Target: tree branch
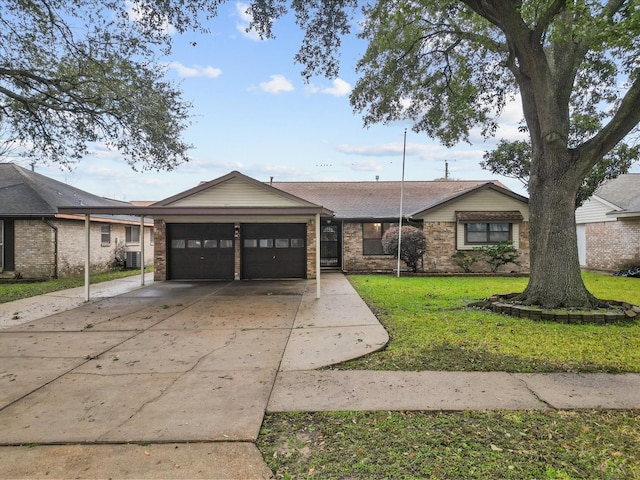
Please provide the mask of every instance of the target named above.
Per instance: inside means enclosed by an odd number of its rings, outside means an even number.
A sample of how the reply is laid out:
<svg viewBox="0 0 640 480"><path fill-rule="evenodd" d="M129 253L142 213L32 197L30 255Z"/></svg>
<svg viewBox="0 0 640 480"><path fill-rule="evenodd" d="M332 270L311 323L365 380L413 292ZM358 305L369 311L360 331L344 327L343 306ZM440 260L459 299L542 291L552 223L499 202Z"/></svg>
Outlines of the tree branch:
<svg viewBox="0 0 640 480"><path fill-rule="evenodd" d="M604 153L607 153L640 123L640 78L636 70L635 80L621 101L619 108L609 122L592 138L576 149L577 155L598 158Z"/></svg>

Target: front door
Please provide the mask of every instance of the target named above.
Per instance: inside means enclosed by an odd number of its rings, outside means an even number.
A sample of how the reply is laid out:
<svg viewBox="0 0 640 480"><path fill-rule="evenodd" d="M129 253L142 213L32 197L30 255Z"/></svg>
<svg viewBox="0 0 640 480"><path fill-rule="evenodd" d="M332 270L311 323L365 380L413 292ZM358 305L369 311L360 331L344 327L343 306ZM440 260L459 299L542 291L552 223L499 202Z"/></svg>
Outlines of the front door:
<svg viewBox="0 0 640 480"><path fill-rule="evenodd" d="M333 221L325 221L321 222L320 249L320 266L326 268L341 268L341 231L340 224Z"/></svg>

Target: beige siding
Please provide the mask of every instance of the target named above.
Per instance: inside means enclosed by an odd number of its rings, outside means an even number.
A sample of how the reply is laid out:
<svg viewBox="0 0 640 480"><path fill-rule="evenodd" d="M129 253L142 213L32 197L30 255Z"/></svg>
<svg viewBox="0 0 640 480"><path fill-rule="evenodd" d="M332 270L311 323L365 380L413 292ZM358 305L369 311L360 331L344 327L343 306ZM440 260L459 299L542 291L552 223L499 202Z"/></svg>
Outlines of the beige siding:
<svg viewBox="0 0 640 480"><path fill-rule="evenodd" d="M421 217L426 222L456 222L455 212L460 211L520 211L523 217L523 221L529 221L529 216L528 205L516 199L492 190L487 189L464 197L456 201L453 201Z"/></svg>
<svg viewBox="0 0 640 480"><path fill-rule="evenodd" d="M449 222L456 223L456 212L469 211L518 211L522 214L523 222L529 222L529 212L527 204L508 196L492 190L483 190L451 202L433 211L428 213L422 217L426 224L430 222L440 223ZM456 228L456 248L459 250L471 250L478 245L465 245L464 228L464 224L457 221ZM512 238L515 248L520 249L520 226L518 222L512 224Z"/></svg>
<svg viewBox="0 0 640 480"><path fill-rule="evenodd" d="M617 220L613 217L609 217L605 214L615 209L610 205L604 203L598 199L594 198L590 198L581 206L575 212L577 224L595 223L613 221Z"/></svg>
<svg viewBox="0 0 640 480"><path fill-rule="evenodd" d="M178 200L171 204L173 206L180 206L193 207L197 206L218 207L288 207L309 205L309 203L284 196L276 191L271 191L261 188L257 185L250 184L240 179L233 178L225 182L214 186L185 198Z"/></svg>

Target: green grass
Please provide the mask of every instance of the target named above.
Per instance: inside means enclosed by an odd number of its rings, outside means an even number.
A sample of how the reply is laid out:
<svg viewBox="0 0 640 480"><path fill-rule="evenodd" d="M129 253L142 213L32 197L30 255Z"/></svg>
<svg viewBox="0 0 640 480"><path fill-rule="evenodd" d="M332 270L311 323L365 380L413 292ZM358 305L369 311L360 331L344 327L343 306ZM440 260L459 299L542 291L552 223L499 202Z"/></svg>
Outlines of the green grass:
<svg viewBox="0 0 640 480"><path fill-rule="evenodd" d="M640 411L470 411L466 412L343 412L270 414L265 416L257 445L276 478L287 479L580 479L640 479ZM347 369L446 370L504 370L514 372L574 371L640 372L640 322L636 320L616 325L570 325L513 318L465 308L469 302L477 301L496 293L519 292L526 286L527 278L396 278L380 276L354 276L349 279L389 330L391 339L385 350L337 367ZM587 286L597 297L640 303L640 280L585 274Z"/></svg>
<svg viewBox="0 0 640 480"><path fill-rule="evenodd" d="M257 444L277 478L360 479L559 479L593 478L604 479L640 478L640 411L599 411L567 412L499 411L450 413L444 412L363 412L271 414L266 416Z"/></svg>
<svg viewBox="0 0 640 480"><path fill-rule="evenodd" d="M3 303L62 290L72 288L79 287L84 285L84 277L68 277L39 282L30 282L0 283L0 303ZM123 270L100 273L90 276L90 283L93 284L140 274L140 270ZM147 267L144 271L149 272L153 271L153 267Z"/></svg>
<svg viewBox="0 0 640 480"><path fill-rule="evenodd" d="M342 369L479 371L534 372L640 372L640 319L605 325L578 325L536 321L497 314L482 310L466 308L467 303L480 300L496 293L522 292L527 282L527 278L487 277L482 278L458 277L415 277L397 278L385 276L351 276L350 280L358 292L369 305L389 332L391 340L383 351L334 367ZM585 273L584 278L589 290L600 298L640 304L640 279Z"/></svg>

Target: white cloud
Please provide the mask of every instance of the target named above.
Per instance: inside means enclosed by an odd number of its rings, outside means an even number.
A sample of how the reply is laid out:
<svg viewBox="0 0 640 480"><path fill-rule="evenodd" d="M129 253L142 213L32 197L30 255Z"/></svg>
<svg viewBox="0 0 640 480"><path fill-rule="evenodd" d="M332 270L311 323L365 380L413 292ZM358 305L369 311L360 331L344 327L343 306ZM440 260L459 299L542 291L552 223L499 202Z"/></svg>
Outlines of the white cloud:
<svg viewBox="0 0 640 480"><path fill-rule="evenodd" d="M351 92L352 89L349 83L339 78L333 80L333 86L328 88L323 89L320 91L324 94L327 94L339 97L347 95Z"/></svg>
<svg viewBox="0 0 640 480"><path fill-rule="evenodd" d="M171 62L168 64L168 68L175 70L178 75L183 78L198 77L215 78L219 77L222 73L221 69L209 66L204 67L197 65L193 65L192 67L188 67L184 65L179 62Z"/></svg>
<svg viewBox="0 0 640 480"><path fill-rule="evenodd" d="M344 164L355 171L382 171L383 167L380 163L372 159L362 160L346 163Z"/></svg>
<svg viewBox="0 0 640 480"><path fill-rule="evenodd" d="M270 76L271 80L267 82L263 82L259 84L260 89L268 93L277 94L283 92L289 92L294 90L293 84L282 75L275 74Z"/></svg>
<svg viewBox="0 0 640 480"><path fill-rule="evenodd" d="M403 141L393 143L366 145L356 145L342 144L337 146L338 151L351 155L382 157L398 157L402 156L404 148ZM422 159L444 158L446 156L450 156L449 150L439 145L415 143L408 142L406 148L406 154L418 157Z"/></svg>
<svg viewBox="0 0 640 480"><path fill-rule="evenodd" d="M236 14L239 18L239 20L236 24L236 30L241 33L244 38L255 41L259 41L263 40L260 36L255 30L246 31L253 19L251 15L247 11L250 6L248 3L236 2Z"/></svg>

